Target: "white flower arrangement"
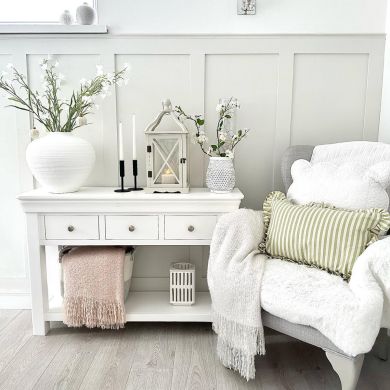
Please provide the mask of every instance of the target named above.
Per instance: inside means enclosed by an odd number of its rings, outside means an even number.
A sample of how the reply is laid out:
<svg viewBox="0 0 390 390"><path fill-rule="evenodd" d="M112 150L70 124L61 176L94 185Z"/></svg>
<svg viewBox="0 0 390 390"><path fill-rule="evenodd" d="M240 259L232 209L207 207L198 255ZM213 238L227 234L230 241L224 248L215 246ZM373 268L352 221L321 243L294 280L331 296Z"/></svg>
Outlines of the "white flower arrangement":
<svg viewBox="0 0 390 390"><path fill-rule="evenodd" d="M24 75L19 72L10 62L7 66L7 70L2 72L0 78L0 90L3 91L11 102L10 106L21 110L30 112L34 117L37 122L41 123L48 132L70 132L81 126L88 124L85 117L95 109L100 107L94 102L99 95L102 99L111 94L110 89L113 85L123 82L127 85L128 79L124 77L129 67L127 63L122 70L112 73L104 73L102 64L96 66L96 76L90 80L84 78L80 80L80 86L78 90L73 91L69 99L61 99L61 86L66 79L64 74L57 71L60 65L57 60L53 62L53 58L50 54L47 58L42 59L40 66L43 72L41 76L42 82L41 86L42 92L33 91L28 84Z"/></svg>
<svg viewBox="0 0 390 390"><path fill-rule="evenodd" d="M196 132L194 136L195 142L199 144L203 153L211 157L216 156L234 158L234 150L237 145L243 138L247 136L249 129L245 128L241 130L241 129L235 132L231 131L226 131L224 127L224 121L231 118L233 110L240 107L238 101L232 98L225 104L218 104L216 107L216 111L219 115L216 132L217 136L217 142L208 146L208 138L203 128L204 128L205 121L200 114L191 116L186 114L180 106L174 107L179 119L183 122L185 120L189 120L193 122L196 128Z"/></svg>

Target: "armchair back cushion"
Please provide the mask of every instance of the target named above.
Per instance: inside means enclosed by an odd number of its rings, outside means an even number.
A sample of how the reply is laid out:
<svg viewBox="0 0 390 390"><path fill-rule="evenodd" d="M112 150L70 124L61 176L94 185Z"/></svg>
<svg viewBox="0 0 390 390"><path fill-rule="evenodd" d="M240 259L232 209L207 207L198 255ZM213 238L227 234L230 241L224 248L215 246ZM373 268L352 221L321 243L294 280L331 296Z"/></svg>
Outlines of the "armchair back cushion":
<svg viewBox="0 0 390 390"><path fill-rule="evenodd" d="M339 165L347 163L355 163L362 167L366 170L379 163L387 162L390 166L390 145L380 142L355 141L349 142L313 146L307 145L295 145L288 148L283 154L281 164L281 173L286 193L292 183L291 167L294 161L301 159L309 161L312 165L329 162ZM386 190L390 198L390 188L388 185ZM381 205L377 205L374 207L381 207Z"/></svg>
<svg viewBox="0 0 390 390"><path fill-rule="evenodd" d="M381 208L387 210L389 206L389 197L386 190L390 185L390 161L385 161L372 165L367 168L363 165L357 162L347 162L339 164L331 162L320 162L313 164L305 160L301 159L294 162L291 168L291 173L293 178L293 182L289 188L287 194L287 198L296 204L306 204L312 202L323 203L327 203L340 208L358 209Z"/></svg>
<svg viewBox="0 0 390 390"><path fill-rule="evenodd" d="M264 240L259 247L260 251L274 258L280 258L325 270L349 280L355 260L366 248L370 244L377 240L380 233L389 229L390 225L390 214L382 209L348 210L338 209L328 205L321 204L293 205L282 192L274 191L266 199L263 206L263 212L265 232Z"/></svg>

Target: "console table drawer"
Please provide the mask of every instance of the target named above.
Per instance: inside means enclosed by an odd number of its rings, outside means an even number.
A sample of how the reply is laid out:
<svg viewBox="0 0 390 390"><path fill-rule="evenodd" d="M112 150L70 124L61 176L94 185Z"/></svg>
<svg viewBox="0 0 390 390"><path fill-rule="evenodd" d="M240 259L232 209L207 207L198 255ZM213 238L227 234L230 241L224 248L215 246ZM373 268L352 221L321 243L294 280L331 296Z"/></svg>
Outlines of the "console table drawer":
<svg viewBox="0 0 390 390"><path fill-rule="evenodd" d="M165 216L165 240L176 239L178 240L183 239L207 240L211 240L213 231L217 221L217 216L213 215L182 215L178 216Z"/></svg>
<svg viewBox="0 0 390 390"><path fill-rule="evenodd" d="M99 231L98 216L63 215L47 215L44 217L45 225L45 236L48 240L63 239L67 240L76 239L95 239L99 239Z"/></svg>
<svg viewBox="0 0 390 390"><path fill-rule="evenodd" d="M106 239L110 240L117 239L119 240L124 239L138 239L142 240L151 239L151 240L158 239L158 216L149 216L130 215L126 216L105 216L106 224Z"/></svg>

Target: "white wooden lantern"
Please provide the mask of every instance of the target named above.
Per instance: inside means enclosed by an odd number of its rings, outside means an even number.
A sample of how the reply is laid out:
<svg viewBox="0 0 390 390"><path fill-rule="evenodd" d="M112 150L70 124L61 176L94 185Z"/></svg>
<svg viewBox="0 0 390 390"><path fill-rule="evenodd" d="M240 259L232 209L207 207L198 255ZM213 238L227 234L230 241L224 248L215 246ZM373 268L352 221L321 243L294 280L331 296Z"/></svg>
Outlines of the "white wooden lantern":
<svg viewBox="0 0 390 390"><path fill-rule="evenodd" d="M188 131L183 123L179 121L172 108L171 101L168 99L162 103L163 109L154 121L145 130L147 145L146 159L147 177L147 186L144 190L149 193L170 192L176 192L185 193L189 191L188 162L187 158L188 152ZM170 120L170 125L163 128L160 123L165 116Z"/></svg>

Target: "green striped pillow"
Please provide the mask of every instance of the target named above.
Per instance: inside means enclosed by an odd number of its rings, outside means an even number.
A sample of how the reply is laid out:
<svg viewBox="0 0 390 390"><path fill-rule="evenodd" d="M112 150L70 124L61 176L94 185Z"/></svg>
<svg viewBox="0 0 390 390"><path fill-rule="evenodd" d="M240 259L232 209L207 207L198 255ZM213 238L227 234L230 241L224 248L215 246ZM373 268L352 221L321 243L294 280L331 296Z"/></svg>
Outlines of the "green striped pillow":
<svg viewBox="0 0 390 390"><path fill-rule="evenodd" d="M380 233L390 229L390 216L388 212L382 209L352 210L338 209L332 206L321 204L295 205L290 202L283 193L276 191L268 195L263 206L263 211L265 231L265 239L259 246L260 251L272 257L280 258L325 270L349 280L355 260L369 245L377 240Z"/></svg>

